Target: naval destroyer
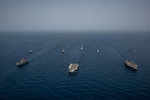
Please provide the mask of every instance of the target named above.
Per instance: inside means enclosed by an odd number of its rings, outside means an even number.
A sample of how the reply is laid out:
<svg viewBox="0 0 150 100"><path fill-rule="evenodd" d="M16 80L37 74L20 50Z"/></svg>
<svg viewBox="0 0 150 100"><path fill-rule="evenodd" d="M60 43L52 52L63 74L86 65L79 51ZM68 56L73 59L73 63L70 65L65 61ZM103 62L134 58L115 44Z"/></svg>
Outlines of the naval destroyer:
<svg viewBox="0 0 150 100"><path fill-rule="evenodd" d="M62 53L65 53L65 50L63 48Z"/></svg>
<svg viewBox="0 0 150 100"><path fill-rule="evenodd" d="M99 50L98 48L96 51L97 53L101 51Z"/></svg>

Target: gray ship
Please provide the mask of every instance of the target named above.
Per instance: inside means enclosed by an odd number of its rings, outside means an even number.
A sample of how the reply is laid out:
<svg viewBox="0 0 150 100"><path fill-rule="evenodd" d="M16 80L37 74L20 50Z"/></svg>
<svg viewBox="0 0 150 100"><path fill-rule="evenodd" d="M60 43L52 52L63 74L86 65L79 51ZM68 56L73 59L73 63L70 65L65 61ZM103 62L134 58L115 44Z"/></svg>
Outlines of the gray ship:
<svg viewBox="0 0 150 100"><path fill-rule="evenodd" d="M29 52L30 53L32 53L34 51L30 49Z"/></svg>
<svg viewBox="0 0 150 100"><path fill-rule="evenodd" d="M65 53L65 50L63 48L62 53Z"/></svg>
<svg viewBox="0 0 150 100"><path fill-rule="evenodd" d="M126 66L131 68L134 69L138 69L138 67L136 66L138 66L135 62L131 61L125 60L125 64Z"/></svg>
<svg viewBox="0 0 150 100"><path fill-rule="evenodd" d="M71 63L68 68L68 72L73 73L73 72L77 72L79 64L73 64Z"/></svg>
<svg viewBox="0 0 150 100"><path fill-rule="evenodd" d="M98 49L95 51L98 53L101 51Z"/></svg>
<svg viewBox="0 0 150 100"><path fill-rule="evenodd" d="M80 49L82 52L84 48L82 45Z"/></svg>
<svg viewBox="0 0 150 100"><path fill-rule="evenodd" d="M28 60L24 58L23 58L18 62L16 64L17 66L21 66L26 64L29 63L29 60Z"/></svg>

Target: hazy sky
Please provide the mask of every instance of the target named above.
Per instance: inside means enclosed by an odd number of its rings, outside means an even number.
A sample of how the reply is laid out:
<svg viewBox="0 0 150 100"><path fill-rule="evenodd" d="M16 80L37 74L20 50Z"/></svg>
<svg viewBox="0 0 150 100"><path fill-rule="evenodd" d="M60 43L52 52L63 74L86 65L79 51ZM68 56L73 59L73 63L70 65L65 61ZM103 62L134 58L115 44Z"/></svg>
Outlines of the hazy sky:
<svg viewBox="0 0 150 100"><path fill-rule="evenodd" d="M129 31L150 31L150 0L0 0L0 31L56 31L75 31L73 30L80 31L108 31L115 30L120 31L124 30Z"/></svg>

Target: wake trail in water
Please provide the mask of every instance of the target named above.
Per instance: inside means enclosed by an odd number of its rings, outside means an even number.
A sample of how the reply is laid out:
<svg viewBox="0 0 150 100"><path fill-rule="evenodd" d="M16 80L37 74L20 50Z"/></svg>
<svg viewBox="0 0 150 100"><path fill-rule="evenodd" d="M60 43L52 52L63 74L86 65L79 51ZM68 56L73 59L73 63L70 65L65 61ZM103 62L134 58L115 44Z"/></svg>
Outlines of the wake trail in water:
<svg viewBox="0 0 150 100"><path fill-rule="evenodd" d="M73 43L71 49L70 48L71 52L71 62L74 63L79 63L81 57L81 53L83 53L84 52L84 44L80 45L82 44L79 44ZM81 49L82 47L83 49Z"/></svg>
<svg viewBox="0 0 150 100"><path fill-rule="evenodd" d="M97 45L95 44L91 46L95 49L94 50L98 49Z"/></svg>
<svg viewBox="0 0 150 100"><path fill-rule="evenodd" d="M71 46L72 44L72 40L70 43L65 46L64 45L64 50L67 52Z"/></svg>
<svg viewBox="0 0 150 100"><path fill-rule="evenodd" d="M55 40L54 42L48 43L34 50L34 52L37 52L43 49L48 47L53 44L54 44Z"/></svg>
<svg viewBox="0 0 150 100"><path fill-rule="evenodd" d="M52 43L48 43L35 50L34 49L32 53L27 53L29 54L25 57L27 58L31 61L45 53L49 50L55 47L55 45L52 45L56 42L50 42Z"/></svg>
<svg viewBox="0 0 150 100"><path fill-rule="evenodd" d="M122 60L124 60L124 57L122 56L116 51L112 48L110 47L106 47L117 56Z"/></svg>
<svg viewBox="0 0 150 100"><path fill-rule="evenodd" d="M79 51L78 49L78 51L75 58L75 62L78 63L79 63L81 56L82 51Z"/></svg>

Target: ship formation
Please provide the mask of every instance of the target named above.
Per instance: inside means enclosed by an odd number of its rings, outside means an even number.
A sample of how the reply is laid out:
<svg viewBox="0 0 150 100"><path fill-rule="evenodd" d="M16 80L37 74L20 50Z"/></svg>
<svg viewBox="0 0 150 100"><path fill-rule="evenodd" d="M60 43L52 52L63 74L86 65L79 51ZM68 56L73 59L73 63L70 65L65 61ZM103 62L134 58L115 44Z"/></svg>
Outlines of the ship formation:
<svg viewBox="0 0 150 100"><path fill-rule="evenodd" d="M137 70L138 69L138 65L134 62L126 59L124 62L125 66L132 69ZM79 65L78 63L70 63L70 65L68 67L68 72L70 73L74 73L78 71ZM29 60L27 58L23 58L15 64L17 65L15 66L22 66L29 63ZM34 51L30 49L30 50L27 51L29 52L30 54ZM80 49L82 52L84 48L83 47L82 45ZM65 49L61 49L63 50L60 52L65 53ZM100 49L97 49L96 52L99 53L100 51ZM135 54L135 50L133 50L134 55Z"/></svg>

